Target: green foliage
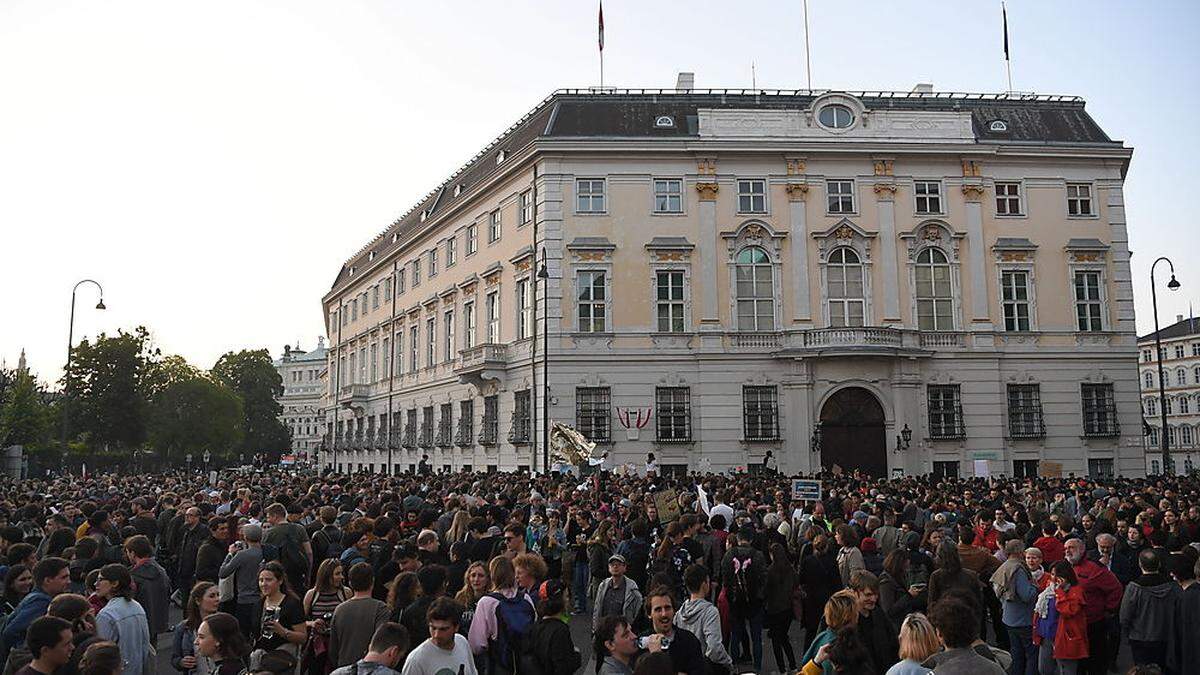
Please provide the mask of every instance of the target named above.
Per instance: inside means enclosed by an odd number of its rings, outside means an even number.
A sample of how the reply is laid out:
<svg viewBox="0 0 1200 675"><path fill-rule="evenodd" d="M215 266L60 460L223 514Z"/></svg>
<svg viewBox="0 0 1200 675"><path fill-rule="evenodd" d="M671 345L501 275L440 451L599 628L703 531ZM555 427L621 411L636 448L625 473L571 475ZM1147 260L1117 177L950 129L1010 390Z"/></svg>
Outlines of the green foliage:
<svg viewBox="0 0 1200 675"><path fill-rule="evenodd" d="M152 446L170 463L182 463L188 453L198 456L208 449L219 455L239 446L243 439L244 412L240 397L223 383L202 375L192 367L195 376L170 382L154 396L149 409L149 438Z"/></svg>
<svg viewBox="0 0 1200 675"><path fill-rule="evenodd" d="M226 353L217 361L211 372L214 378L239 394L242 400L244 412L244 436L239 451L248 455L264 452L274 455L284 452L291 446L290 432L280 420L281 408L276 398L283 393L282 379L275 367L267 350L261 349Z"/></svg>
<svg viewBox="0 0 1200 675"><path fill-rule="evenodd" d="M148 330L140 326L131 333L120 331L113 337L102 334L93 342L85 340L73 349L71 367L64 375L71 432L84 434L93 449L105 446L118 450L135 449L146 441L146 417L158 362L162 352L152 346Z"/></svg>
<svg viewBox="0 0 1200 675"><path fill-rule="evenodd" d="M8 384L4 389L2 404L0 404L0 447L15 445L34 447L40 446L48 441L53 427L52 411L34 377L27 372L14 371L6 377Z"/></svg>

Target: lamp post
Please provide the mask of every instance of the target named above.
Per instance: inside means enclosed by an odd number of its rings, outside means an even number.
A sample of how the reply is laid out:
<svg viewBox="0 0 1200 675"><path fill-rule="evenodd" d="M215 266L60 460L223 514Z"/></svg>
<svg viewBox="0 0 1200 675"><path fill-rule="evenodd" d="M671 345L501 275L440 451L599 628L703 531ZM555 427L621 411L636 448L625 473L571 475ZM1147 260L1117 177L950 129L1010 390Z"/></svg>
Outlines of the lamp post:
<svg viewBox="0 0 1200 675"><path fill-rule="evenodd" d="M76 283L72 291L68 339L67 360L64 372L66 376L64 380L64 398L62 410L63 417L62 424L62 435L61 440L64 453L67 447L69 420L69 398L68 394L69 376L73 353L73 325L75 313L75 303L77 291L80 285L87 283L95 285L99 291L100 297L96 307L97 311L106 309L103 299L103 287L97 282L90 279L85 279Z"/></svg>
<svg viewBox="0 0 1200 675"><path fill-rule="evenodd" d="M1159 262L1165 261L1170 268L1171 278L1166 287L1172 291L1178 290L1181 285L1175 278L1173 262L1169 258L1160 257L1152 263L1150 275L1155 332L1156 356L1159 381L1159 401L1161 412L1161 436L1160 440L1164 475L1170 472L1169 439L1165 390L1165 374L1158 316L1156 288L1154 273L1155 268Z"/></svg>
<svg viewBox="0 0 1200 675"><path fill-rule="evenodd" d="M912 431L906 423L900 433L896 437L896 453L909 449L912 435Z"/></svg>
<svg viewBox="0 0 1200 675"><path fill-rule="evenodd" d="M206 473L207 472L211 458L211 454L207 449L203 455L203 459Z"/></svg>
<svg viewBox="0 0 1200 675"><path fill-rule="evenodd" d="M821 449L822 431L822 422L819 421L814 424L812 435L810 439L810 450L814 453L819 453Z"/></svg>
<svg viewBox="0 0 1200 675"><path fill-rule="evenodd" d="M549 278L546 250L543 246L541 253L541 261L536 277L542 281L543 303L543 320L542 379L543 397L542 436L543 470L548 473L550 469L549 454L549 419L550 391L548 377L548 363L549 359L548 344L549 320L548 306L549 290L548 284Z"/></svg>
<svg viewBox="0 0 1200 675"><path fill-rule="evenodd" d="M185 460L189 475L191 472L191 468L193 457L191 453L186 453Z"/></svg>

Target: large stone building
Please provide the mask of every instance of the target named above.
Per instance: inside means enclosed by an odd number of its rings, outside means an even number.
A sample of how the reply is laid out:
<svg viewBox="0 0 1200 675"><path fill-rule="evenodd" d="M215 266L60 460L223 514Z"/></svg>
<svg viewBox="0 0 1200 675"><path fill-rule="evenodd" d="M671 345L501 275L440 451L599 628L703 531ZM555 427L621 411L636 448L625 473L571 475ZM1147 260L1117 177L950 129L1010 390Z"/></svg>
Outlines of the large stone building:
<svg viewBox="0 0 1200 675"><path fill-rule="evenodd" d="M282 379L283 392L278 401L281 406L280 420L291 432L292 437L291 454L302 460L315 460L326 429L325 412L329 406L325 395L327 386L322 379L328 357L324 337L319 337L317 348L306 353L298 346L285 345L282 357L273 362Z"/></svg>
<svg viewBox="0 0 1200 675"><path fill-rule="evenodd" d="M1200 466L1200 319L1188 318L1178 315L1175 323L1160 329L1162 350L1160 354L1163 370L1163 391L1165 395L1168 432L1168 444L1174 472L1190 472ZM1156 341L1154 332L1137 339L1141 357L1142 410L1147 425L1145 438L1147 471L1153 474L1162 473L1161 448L1162 410L1160 399L1158 362L1154 358Z"/></svg>
<svg viewBox="0 0 1200 675"><path fill-rule="evenodd" d="M617 463L640 462L652 451L665 471L754 468L770 450L789 473L837 466L882 474L1029 473L1043 471L1143 474L1137 354L1122 183L1133 150L1106 136L1075 97L936 93L921 85L911 93L781 92L707 90L557 91L343 264L323 302L330 338L331 433L322 462L348 470L405 470L427 454L434 468L539 468L542 420L567 422L603 446ZM548 330L549 386L543 397L543 338Z"/></svg>

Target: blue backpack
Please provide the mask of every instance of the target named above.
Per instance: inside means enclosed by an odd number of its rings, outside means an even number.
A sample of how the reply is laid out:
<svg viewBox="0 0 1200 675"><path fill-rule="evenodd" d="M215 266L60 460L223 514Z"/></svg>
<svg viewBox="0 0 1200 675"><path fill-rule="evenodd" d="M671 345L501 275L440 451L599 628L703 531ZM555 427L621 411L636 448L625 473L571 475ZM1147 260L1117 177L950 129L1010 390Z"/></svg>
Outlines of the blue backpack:
<svg viewBox="0 0 1200 675"><path fill-rule="evenodd" d="M523 591L519 590L511 599L500 593L492 593L488 595L496 600L497 637L494 649L489 649L498 664L509 671L513 671L523 648L523 643L536 619L536 613L528 595Z"/></svg>

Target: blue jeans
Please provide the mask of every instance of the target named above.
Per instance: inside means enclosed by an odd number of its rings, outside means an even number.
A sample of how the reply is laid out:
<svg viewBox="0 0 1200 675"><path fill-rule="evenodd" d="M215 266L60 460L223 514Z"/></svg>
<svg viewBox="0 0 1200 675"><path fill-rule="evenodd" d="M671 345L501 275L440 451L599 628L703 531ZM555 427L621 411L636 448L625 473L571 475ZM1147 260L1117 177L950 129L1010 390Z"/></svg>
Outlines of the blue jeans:
<svg viewBox="0 0 1200 675"><path fill-rule="evenodd" d="M576 557L573 567L573 586L572 590L574 606L577 613L586 613L589 575L589 567L586 555Z"/></svg>
<svg viewBox="0 0 1200 675"><path fill-rule="evenodd" d="M764 620L764 613L761 606L747 615L740 615L735 612L731 612L730 620L732 625L731 630L731 645L730 654L735 664L741 659L742 638L748 622L749 625L749 635L753 661L755 670L761 672L763 659L763 647L762 632Z"/></svg>
<svg viewBox="0 0 1200 675"><path fill-rule="evenodd" d="M1009 638L1012 661L1009 670L1009 675L1037 675L1038 669L1038 650L1032 641L1032 626L1017 627L1005 626Z"/></svg>

